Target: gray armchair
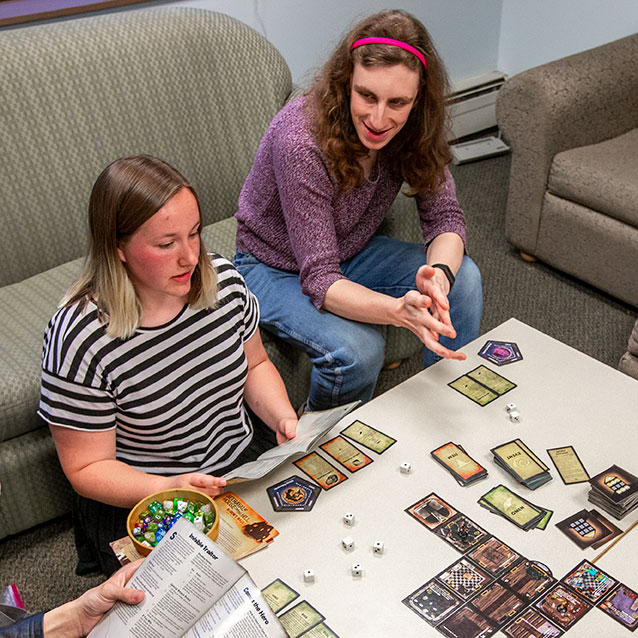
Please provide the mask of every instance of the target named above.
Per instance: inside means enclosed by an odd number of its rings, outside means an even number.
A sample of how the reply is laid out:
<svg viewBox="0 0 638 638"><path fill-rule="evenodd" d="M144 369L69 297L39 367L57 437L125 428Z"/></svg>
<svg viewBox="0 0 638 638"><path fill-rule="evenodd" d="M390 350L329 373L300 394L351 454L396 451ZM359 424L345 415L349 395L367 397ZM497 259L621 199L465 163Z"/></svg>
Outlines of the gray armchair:
<svg viewBox="0 0 638 638"><path fill-rule="evenodd" d="M633 35L523 72L511 78L500 91L497 103L497 122L505 139L512 145L512 160L505 228L507 239L523 253L572 275L638 308L638 35Z"/></svg>

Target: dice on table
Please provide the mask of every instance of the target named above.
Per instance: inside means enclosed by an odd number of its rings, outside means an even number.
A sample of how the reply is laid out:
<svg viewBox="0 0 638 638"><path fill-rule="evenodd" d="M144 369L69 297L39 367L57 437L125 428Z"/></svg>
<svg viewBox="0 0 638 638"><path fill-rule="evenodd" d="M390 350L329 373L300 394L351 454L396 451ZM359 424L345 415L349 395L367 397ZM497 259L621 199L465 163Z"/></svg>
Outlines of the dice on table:
<svg viewBox="0 0 638 638"><path fill-rule="evenodd" d="M315 579L315 574L313 569L305 569L303 573L303 577L305 582L313 582Z"/></svg>
<svg viewBox="0 0 638 638"><path fill-rule="evenodd" d="M349 512L344 514L343 519L344 524L351 526L354 524L355 518L354 514Z"/></svg>
<svg viewBox="0 0 638 638"><path fill-rule="evenodd" d="M511 410L509 413L509 418L511 422L515 423L520 421L520 414L519 412L515 410Z"/></svg>
<svg viewBox="0 0 638 638"><path fill-rule="evenodd" d="M352 576L358 577L362 575L362 568L360 563L356 562L353 562L351 568L351 572Z"/></svg>
<svg viewBox="0 0 638 638"><path fill-rule="evenodd" d="M508 413L512 411L516 411L518 409L516 404L514 403L509 403L506 405L506 409Z"/></svg>
<svg viewBox="0 0 638 638"><path fill-rule="evenodd" d="M350 551L354 548L354 540L349 536L342 539L342 546L345 550Z"/></svg>
<svg viewBox="0 0 638 638"><path fill-rule="evenodd" d="M411 464L408 462L403 462L399 467L401 473L407 474L411 472Z"/></svg>
<svg viewBox="0 0 638 638"><path fill-rule="evenodd" d="M384 542L379 540L377 540L373 545L373 553L378 554L383 554L384 552Z"/></svg>

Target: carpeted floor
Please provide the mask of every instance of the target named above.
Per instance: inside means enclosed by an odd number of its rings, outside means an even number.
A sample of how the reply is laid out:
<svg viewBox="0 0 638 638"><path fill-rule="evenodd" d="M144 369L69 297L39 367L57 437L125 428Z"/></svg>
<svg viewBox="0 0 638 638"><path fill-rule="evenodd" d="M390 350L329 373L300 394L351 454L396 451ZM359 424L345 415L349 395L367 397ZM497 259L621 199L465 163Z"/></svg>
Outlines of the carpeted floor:
<svg viewBox="0 0 638 638"><path fill-rule="evenodd" d="M612 367L616 367L621 354L626 350L627 341L637 314L635 310L541 263L531 264L523 261L504 238L504 213L509 170L509 155L453 168L458 196L467 216L469 252L481 269L484 282L484 312L481 331L488 331L512 316ZM104 579L97 575L79 577L74 575L75 555L70 517L64 517L0 542L0 587L16 581L27 607L33 611L45 610L75 597ZM376 392L383 392L420 370L420 359L417 355L396 369L382 373ZM25 508L30 506L25 498Z"/></svg>

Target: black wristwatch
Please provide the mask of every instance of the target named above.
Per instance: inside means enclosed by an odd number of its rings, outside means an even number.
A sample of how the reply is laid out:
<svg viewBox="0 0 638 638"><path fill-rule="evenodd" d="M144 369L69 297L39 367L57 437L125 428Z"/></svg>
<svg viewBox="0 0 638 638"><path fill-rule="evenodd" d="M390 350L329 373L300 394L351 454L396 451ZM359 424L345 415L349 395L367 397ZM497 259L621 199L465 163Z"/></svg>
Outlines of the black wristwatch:
<svg viewBox="0 0 638 638"><path fill-rule="evenodd" d="M455 276L452 272L450 268L445 264L436 263L438 264L432 264L432 267L441 269L444 273L448 280L450 285L450 291L454 284L455 280Z"/></svg>

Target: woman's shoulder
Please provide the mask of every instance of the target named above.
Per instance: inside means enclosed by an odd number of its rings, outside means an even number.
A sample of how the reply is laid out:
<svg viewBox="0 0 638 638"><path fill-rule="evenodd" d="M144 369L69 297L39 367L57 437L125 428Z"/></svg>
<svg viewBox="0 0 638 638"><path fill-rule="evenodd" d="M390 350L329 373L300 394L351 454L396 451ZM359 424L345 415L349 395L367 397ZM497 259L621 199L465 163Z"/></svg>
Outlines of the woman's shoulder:
<svg viewBox="0 0 638 638"><path fill-rule="evenodd" d="M312 131L311 119L305 107L307 96L301 96L296 98L283 107L275 117L271 123L269 130L269 135L272 142L286 149L302 146L310 146L315 147L316 143Z"/></svg>
<svg viewBox="0 0 638 638"><path fill-rule="evenodd" d="M215 252L207 252L208 256L217 274L218 290L220 295L223 295L225 290L229 290L238 286L242 288L246 287L245 283L241 275L229 259Z"/></svg>

